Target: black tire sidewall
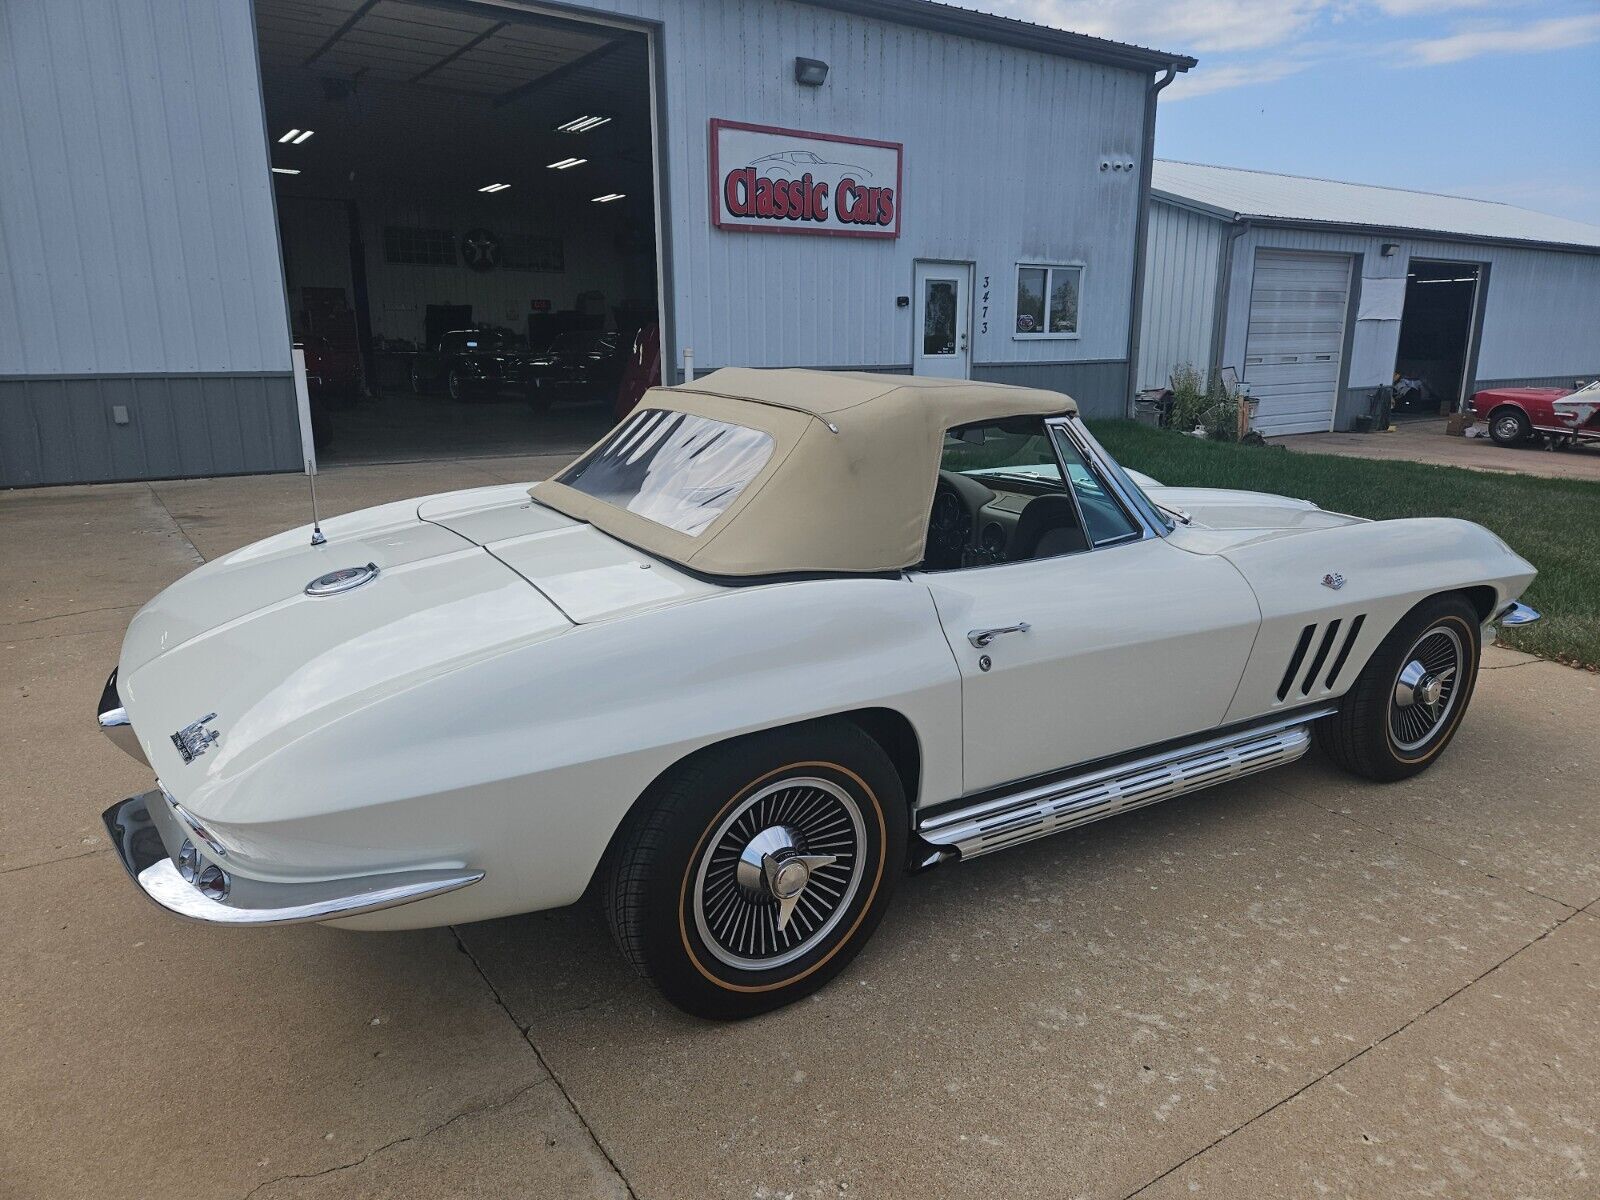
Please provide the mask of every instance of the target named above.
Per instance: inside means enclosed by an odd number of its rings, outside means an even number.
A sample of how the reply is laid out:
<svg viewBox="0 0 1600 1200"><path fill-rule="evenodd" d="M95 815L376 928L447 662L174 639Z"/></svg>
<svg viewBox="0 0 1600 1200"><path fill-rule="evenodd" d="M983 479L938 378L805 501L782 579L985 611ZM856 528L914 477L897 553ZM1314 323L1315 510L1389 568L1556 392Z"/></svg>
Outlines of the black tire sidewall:
<svg viewBox="0 0 1600 1200"><path fill-rule="evenodd" d="M1353 716L1359 715L1353 727L1347 723L1344 736L1354 743L1361 774L1380 780L1391 781L1409 777L1429 767L1449 744L1461 725L1474 694L1481 651L1481 628L1477 612L1463 597L1449 596L1423 602L1397 624L1372 657L1348 700L1357 700ZM1390 726L1390 712L1396 680L1412 649L1425 633L1439 626L1449 626L1461 639L1464 650L1462 673L1448 720L1416 748L1404 751L1395 744Z"/></svg>
<svg viewBox="0 0 1600 1200"><path fill-rule="evenodd" d="M640 927L647 973L668 998L691 1013L721 1019L749 1016L786 1004L819 988L844 968L872 933L885 910L904 865L907 818L903 789L892 765L876 744L850 725L796 736L784 731L739 744L700 762L688 787L671 796L678 809L651 857L648 902ZM789 775L822 778L848 791L861 811L865 833L863 877L842 918L826 938L798 959L770 971L741 970L716 958L704 944L693 918L693 889L700 859L708 839L728 812L755 791Z"/></svg>
<svg viewBox="0 0 1600 1200"><path fill-rule="evenodd" d="M1527 440L1531 433L1531 425L1526 416L1519 413L1502 411L1491 416L1489 424L1490 439L1502 446L1511 446L1519 444ZM1509 416L1515 416L1517 423L1517 432L1509 438L1501 435L1499 431L1500 423Z"/></svg>

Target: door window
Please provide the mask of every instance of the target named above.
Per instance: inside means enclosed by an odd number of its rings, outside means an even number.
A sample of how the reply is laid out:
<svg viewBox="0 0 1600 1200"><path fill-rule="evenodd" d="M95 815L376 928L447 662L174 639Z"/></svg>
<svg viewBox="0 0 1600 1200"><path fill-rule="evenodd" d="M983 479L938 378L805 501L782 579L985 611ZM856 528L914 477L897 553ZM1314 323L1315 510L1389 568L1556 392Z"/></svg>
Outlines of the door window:
<svg viewBox="0 0 1600 1200"><path fill-rule="evenodd" d="M928 356L954 356L956 352L956 284L954 280L928 279L925 283L923 326L923 355Z"/></svg>

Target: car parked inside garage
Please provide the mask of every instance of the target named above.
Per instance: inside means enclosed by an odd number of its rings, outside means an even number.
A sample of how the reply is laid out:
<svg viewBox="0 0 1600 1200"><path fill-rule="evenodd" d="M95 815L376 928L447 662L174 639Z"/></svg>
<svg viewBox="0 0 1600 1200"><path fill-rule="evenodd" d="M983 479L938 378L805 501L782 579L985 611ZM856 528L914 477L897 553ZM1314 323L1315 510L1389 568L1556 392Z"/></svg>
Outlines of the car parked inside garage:
<svg viewBox="0 0 1600 1200"><path fill-rule="evenodd" d="M441 391L452 400L458 401L523 386L526 351L519 338L507 331L494 329L468 329L446 332L434 348L417 353L411 368L411 386L414 393L421 394Z"/></svg>

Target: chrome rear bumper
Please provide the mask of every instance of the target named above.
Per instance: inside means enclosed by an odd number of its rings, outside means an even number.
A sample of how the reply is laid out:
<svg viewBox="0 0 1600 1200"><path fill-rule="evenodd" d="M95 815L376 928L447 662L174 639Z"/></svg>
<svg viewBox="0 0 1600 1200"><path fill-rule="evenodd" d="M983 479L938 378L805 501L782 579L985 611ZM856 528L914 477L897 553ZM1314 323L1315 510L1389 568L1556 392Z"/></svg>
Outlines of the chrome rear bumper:
<svg viewBox="0 0 1600 1200"><path fill-rule="evenodd" d="M103 690L97 709L98 726L117 747L145 765L149 764L138 742L126 710L123 706L117 687L118 670L113 668Z"/></svg>
<svg viewBox="0 0 1600 1200"><path fill-rule="evenodd" d="M1530 625L1541 619L1541 613L1519 602L1511 602L1503 607L1496 615L1495 622L1505 627L1514 628Z"/></svg>
<svg viewBox="0 0 1600 1200"><path fill-rule="evenodd" d="M142 891L159 906L184 918L227 925L277 925L325 921L390 908L458 890L482 879L483 872L466 869L405 871L327 881L267 882L233 875L222 858L210 858L189 839L161 789L124 800L102 814L107 831L122 863Z"/></svg>

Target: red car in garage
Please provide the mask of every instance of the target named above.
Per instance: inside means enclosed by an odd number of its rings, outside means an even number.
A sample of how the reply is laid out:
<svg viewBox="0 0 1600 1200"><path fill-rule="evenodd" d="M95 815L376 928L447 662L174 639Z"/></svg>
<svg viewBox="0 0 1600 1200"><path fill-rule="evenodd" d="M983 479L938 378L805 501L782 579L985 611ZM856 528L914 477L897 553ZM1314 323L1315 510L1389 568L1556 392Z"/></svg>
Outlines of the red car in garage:
<svg viewBox="0 0 1600 1200"><path fill-rule="evenodd" d="M1474 394L1471 401L1472 410L1477 417L1486 421L1491 439L1501 445L1514 445L1547 435L1557 445L1579 441L1600 440L1600 379L1574 390L1561 388L1515 387L1484 390Z"/></svg>

